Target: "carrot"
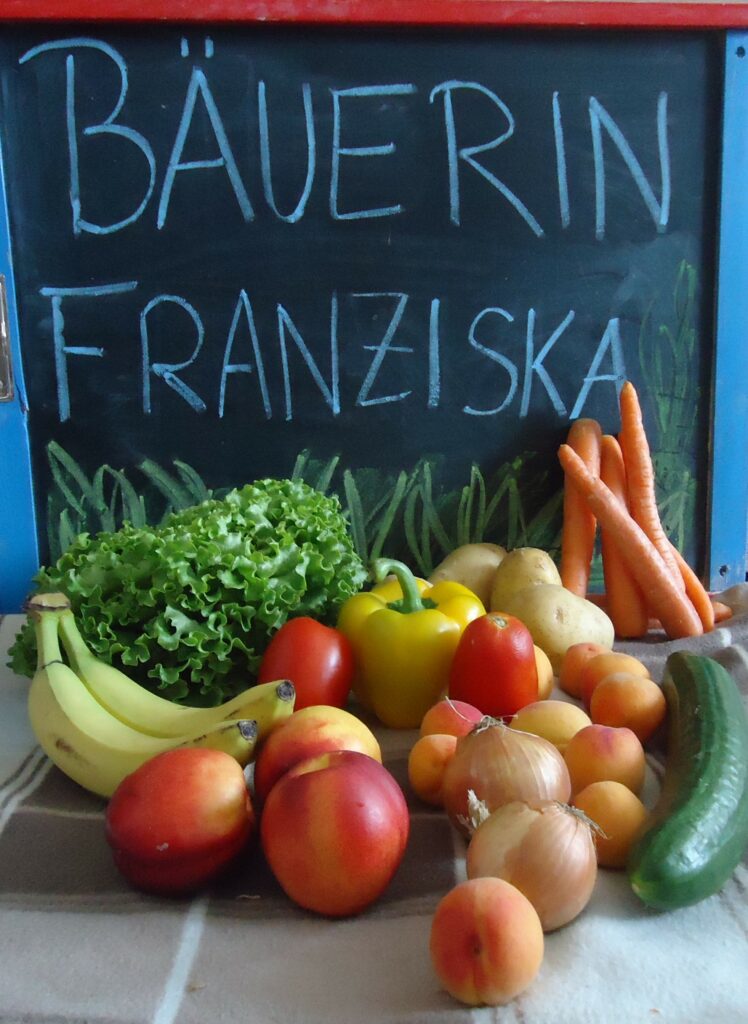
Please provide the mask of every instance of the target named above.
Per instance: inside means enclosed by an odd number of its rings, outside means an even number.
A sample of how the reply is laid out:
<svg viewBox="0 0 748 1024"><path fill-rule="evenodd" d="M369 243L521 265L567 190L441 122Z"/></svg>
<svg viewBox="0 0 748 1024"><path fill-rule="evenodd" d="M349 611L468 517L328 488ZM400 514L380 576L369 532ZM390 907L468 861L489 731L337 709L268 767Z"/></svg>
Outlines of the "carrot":
<svg viewBox="0 0 748 1024"><path fill-rule="evenodd" d="M711 602L714 610L715 620L715 625L730 619L734 613L732 608L728 605L714 598L711 598Z"/></svg>
<svg viewBox="0 0 748 1024"><path fill-rule="evenodd" d="M714 608L708 593L696 574L675 546L671 544L671 548L685 585L685 592L693 604L702 622L704 632L710 632L715 626L715 615Z"/></svg>
<svg viewBox="0 0 748 1024"><path fill-rule="evenodd" d="M606 527L600 530L603 569L607 598L607 612L619 637L631 638L645 636L649 627L649 614L640 588L615 545L615 539ZM618 440L613 435L605 434L601 440L601 457L600 478L625 508L626 505L626 475L623 457Z"/></svg>
<svg viewBox="0 0 748 1024"><path fill-rule="evenodd" d="M563 586L578 596L584 597L588 586L596 534L596 520L571 480L564 482L563 517L560 564L560 575ZM567 434L567 442L595 475L599 472L601 429L597 420L582 418L573 422Z"/></svg>
<svg viewBox="0 0 748 1024"><path fill-rule="evenodd" d="M608 615L608 594L604 591L598 594L587 594L586 599L590 604L594 604ZM649 633L655 630L662 630L662 624L659 619L648 613L647 620L647 632ZM723 606L726 608L726 604Z"/></svg>
<svg viewBox="0 0 748 1024"><path fill-rule="evenodd" d="M628 380L623 386L620 396L621 431L619 438L626 470L628 507L633 517L655 546L676 584L685 592L685 585L660 520L656 499L654 470L637 392L633 384Z"/></svg>
<svg viewBox="0 0 748 1024"><path fill-rule="evenodd" d="M639 585L652 615L660 620L665 631L671 639L701 635L703 631L701 620L692 604L668 571L656 548L634 518L599 478L590 473L583 461L569 445L561 444L558 454L562 467L579 489L603 529L607 529L612 536L633 577Z"/></svg>
<svg viewBox="0 0 748 1024"><path fill-rule="evenodd" d="M586 600L595 605L608 614L609 611L607 594L604 592L591 592L586 595ZM661 630L662 626L660 620L648 614L646 632Z"/></svg>

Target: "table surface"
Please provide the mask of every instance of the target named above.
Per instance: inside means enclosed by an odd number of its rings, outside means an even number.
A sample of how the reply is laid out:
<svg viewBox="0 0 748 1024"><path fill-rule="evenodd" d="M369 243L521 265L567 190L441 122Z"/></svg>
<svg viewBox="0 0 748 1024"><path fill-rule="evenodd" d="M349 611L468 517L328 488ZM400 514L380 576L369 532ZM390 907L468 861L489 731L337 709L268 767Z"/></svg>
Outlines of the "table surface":
<svg viewBox="0 0 748 1024"><path fill-rule="evenodd" d="M547 936L541 971L529 989L507 1007L470 1009L455 1002L440 988L427 954L431 919L439 899L464 876L464 845L440 811L428 807L409 794L405 766L416 733L378 730L385 762L405 790L411 813L411 834L405 859L384 896L359 917L333 921L299 910L283 895L254 845L213 888L187 900L163 900L130 890L115 870L104 836L104 802L79 788L53 767L36 745L25 714L28 682L6 668L7 650L22 619L10 615L0 622L0 1021L33 1024L96 1022L120 1024L227 1021L287 1024L407 1022L554 1024L629 1024L657 1021L669 1024L737 1024L748 1019L748 860L744 860L722 892L692 907L664 914L648 910L634 897L622 872L600 869L592 902L575 922ZM728 625L698 642L625 645L650 664L653 677L660 678L665 655L674 647L688 646L715 655L731 672L748 700L748 595L743 587L728 592L738 613ZM656 791L657 765L653 762L647 799Z"/></svg>

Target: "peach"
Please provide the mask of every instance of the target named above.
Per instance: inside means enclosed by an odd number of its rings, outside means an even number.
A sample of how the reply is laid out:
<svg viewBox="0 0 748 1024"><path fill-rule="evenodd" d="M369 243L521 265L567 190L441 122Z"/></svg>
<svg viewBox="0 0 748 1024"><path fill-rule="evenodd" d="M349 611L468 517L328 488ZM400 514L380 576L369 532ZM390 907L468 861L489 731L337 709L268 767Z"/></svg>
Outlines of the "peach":
<svg viewBox="0 0 748 1024"><path fill-rule="evenodd" d="M453 735L432 733L420 737L412 747L409 755L407 768L409 783L415 795L425 802L437 806L442 806L442 785L445 770L453 756L456 748L458 737Z"/></svg>
<svg viewBox="0 0 748 1024"><path fill-rule="evenodd" d="M335 918L357 914L378 898L389 884L405 853L409 831L409 814L403 793L391 774L378 761L358 751L340 750L321 754L293 765L271 789L259 820L262 848L270 869L289 898L306 909Z"/></svg>
<svg viewBox="0 0 748 1024"><path fill-rule="evenodd" d="M614 673L601 680L594 689L590 703L590 716L594 723L612 726L626 726L636 734L642 743L646 743L666 718L667 704L664 694L659 685L651 679L627 673Z"/></svg>
<svg viewBox="0 0 748 1024"><path fill-rule="evenodd" d="M604 867L619 868L625 867L631 847L639 835L648 818L648 811L640 799L627 787L616 781L607 780L591 783L575 795L573 804L586 814L603 832L594 834L598 864Z"/></svg>
<svg viewBox="0 0 748 1024"><path fill-rule="evenodd" d="M517 712L508 725L512 728L537 735L552 743L562 754L570 739L581 729L591 724L591 719L584 710L577 705L564 700L542 700L529 705Z"/></svg>
<svg viewBox="0 0 748 1024"><path fill-rule="evenodd" d="M466 735L483 717L482 712L467 702L445 698L433 705L425 714L420 725L420 736L431 734L448 734L456 737Z"/></svg>
<svg viewBox="0 0 748 1024"><path fill-rule="evenodd" d="M146 891L165 894L180 894L195 890L213 878L238 855L254 831L255 818L242 768L230 754L212 749L182 747L167 751L148 760L120 783L109 801L106 811L106 838L112 850L116 866L132 886Z"/></svg>
<svg viewBox="0 0 748 1024"><path fill-rule="evenodd" d="M544 935L539 917L529 900L513 885L499 878L485 877L461 882L440 900L432 920L430 939L430 954L434 969L442 985L454 998L470 1006L506 1004L527 988L540 970L544 952Z"/></svg>
<svg viewBox="0 0 748 1024"><path fill-rule="evenodd" d="M586 707L590 706L592 695L596 687L606 676L616 673L624 672L641 677L649 677L649 672L645 665L638 659L631 655L614 652L610 652L594 656L584 663L580 673L580 696Z"/></svg>
<svg viewBox="0 0 748 1024"><path fill-rule="evenodd" d="M586 662L597 655L610 652L610 649L594 642L580 642L569 646L562 659L559 671L559 684L562 690L571 696L577 698L581 698L581 670Z"/></svg>
<svg viewBox="0 0 748 1024"><path fill-rule="evenodd" d="M346 749L362 752L380 762L382 758L379 744L373 733L365 723L346 710L327 705L313 705L296 711L280 726L271 733L260 748L255 759L254 774L254 793L257 800L263 802L278 779L294 764L307 758L330 751Z"/></svg>
<svg viewBox="0 0 748 1024"><path fill-rule="evenodd" d="M576 794L591 783L610 780L620 782L634 793L639 793L644 781L646 762L643 746L633 731L625 727L611 727L593 724L583 728L570 739L565 749L564 756L571 781L572 793Z"/></svg>

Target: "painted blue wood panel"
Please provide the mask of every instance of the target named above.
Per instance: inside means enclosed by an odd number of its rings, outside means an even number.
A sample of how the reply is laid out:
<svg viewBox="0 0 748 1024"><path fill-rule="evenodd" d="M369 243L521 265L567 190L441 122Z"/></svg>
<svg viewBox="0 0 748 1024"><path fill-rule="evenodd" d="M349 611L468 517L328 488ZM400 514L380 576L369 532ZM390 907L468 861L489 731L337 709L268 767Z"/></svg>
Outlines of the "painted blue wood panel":
<svg viewBox="0 0 748 1024"><path fill-rule="evenodd" d="M746 553L748 526L748 33L731 32L726 35L722 170L718 272L713 431L711 448L712 468L711 504L709 520L709 586L718 589L746 580Z"/></svg>
<svg viewBox="0 0 748 1024"><path fill-rule="evenodd" d="M13 395L10 400L0 402L0 614L19 611L25 596L29 593L32 576L38 567L38 550L28 432L28 413L22 369L4 175L2 157L0 153L0 273L5 277L7 307L13 377Z"/></svg>

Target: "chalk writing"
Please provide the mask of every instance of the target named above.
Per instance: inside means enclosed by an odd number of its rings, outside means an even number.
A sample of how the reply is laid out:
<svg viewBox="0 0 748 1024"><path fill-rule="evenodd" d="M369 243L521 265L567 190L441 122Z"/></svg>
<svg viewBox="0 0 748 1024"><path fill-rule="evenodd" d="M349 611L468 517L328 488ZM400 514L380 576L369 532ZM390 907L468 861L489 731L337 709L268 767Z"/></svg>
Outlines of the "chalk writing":
<svg viewBox="0 0 748 1024"><path fill-rule="evenodd" d="M296 349L331 416L341 414L340 296L332 294L326 332L330 341L327 377L290 312L280 301L276 306L277 326L275 337L260 339L250 297L244 288L238 296L224 348L216 404L187 384L180 374L197 363L207 335L201 314L183 296L163 294L148 301L139 314L141 409L146 416L153 412L152 378L159 379L196 413L204 413L212 406L219 418L224 416L230 376L255 373L265 417L271 420L276 414L265 371L273 349L280 366L283 386L283 418L290 422L294 417L294 377L290 349ZM570 309L540 347L536 340L536 309L528 309L525 318L523 358L520 365L496 344L478 340L484 324L515 324L516 316L502 307L491 307L478 312L470 325L466 344L504 372L498 376L507 378L497 405L483 410L466 403L462 411L471 416L497 415L512 404L519 391L518 417L528 416L534 385L536 380L559 418L569 416L569 410L545 362L575 320L575 311ZM361 408L407 401L424 403L423 396L415 397L411 388L395 393L376 394L376 388L385 360L401 356L421 359L412 346L393 344L411 296L403 293L354 293L346 297L354 302L383 299L392 309L384 334L376 345L347 334L344 355L358 347L373 354L353 404ZM70 357L107 357L106 348L77 347L66 342L62 300L107 298L139 287L135 281L88 289L66 289L45 286L41 293L52 302L59 419L65 421L72 415L68 366ZM582 385L573 397L572 418L580 415L593 383L606 382L620 389L626 376L619 320L614 317L607 324L585 367ZM188 332L179 331L180 343L191 349L186 358L175 362L152 361L152 318L167 306L184 312L192 325L192 341ZM437 408L441 405L440 377L441 349L438 315L441 299L432 299L426 332L428 336L426 364L421 373L426 407ZM245 319L250 334L253 362L232 362L240 320ZM172 315L162 326L161 335L174 335L175 319ZM610 364L609 372L602 372L606 358Z"/></svg>
<svg viewBox="0 0 748 1024"><path fill-rule="evenodd" d="M157 170L154 148L142 133L120 122L129 88L129 69L123 56L110 45L97 39L71 38L40 44L20 57L21 65L51 51L65 51L65 112L69 158L73 231L107 234L123 230L144 215L155 189ZM449 80L434 85L427 99L434 108L441 101L446 149L450 222L461 226L461 163L472 169L505 199L537 238L546 233L527 203L478 158L497 149L515 136L517 123L506 101L480 82ZM155 222L158 230L166 226L177 173L219 169L224 170L242 217L248 223L255 218L254 207L236 161L232 144L206 71L193 65L160 189ZM96 224L82 216L80 188L81 139L114 135L133 144L148 162L148 184L131 215L107 225ZM666 91L656 98L655 128L661 187L659 200L622 129L595 95L589 97L590 131L595 170L596 238L606 237L606 179L603 131L607 134L625 164L658 231L668 225L671 191ZM344 145L346 123L368 117L376 122L376 102L363 109L357 101L418 95L414 82L330 89L332 132L329 160L330 174L329 209L333 221L400 216L408 211L402 201L363 209L342 209L342 158L367 159L397 155L394 141L362 146ZM257 89L258 144L264 199L275 217L293 223L303 217L317 174L317 147L312 83L300 82L306 138L307 164L304 189L292 214L281 214L274 197L267 86L262 80ZM119 91L112 109L102 122L80 127L76 115L76 50L95 50L114 63L119 75ZM499 114L496 135L469 145L462 140L453 97L459 92L485 97ZM555 189L558 193L562 224L567 227L571 220L560 93L554 90L551 97L552 125L557 156ZM208 116L217 153L183 161L183 154L199 103Z"/></svg>
<svg viewBox="0 0 748 1024"><path fill-rule="evenodd" d="M235 98L227 91L222 47L211 38L174 37L168 102L160 102L158 77L151 81L152 109L146 117L136 96L140 66L110 42L82 35L34 44L19 57L20 67L58 60L44 80L60 87L44 99L51 117L57 110L67 152L54 154L59 172L66 174L69 235L75 245L90 235L93 255L136 230L147 255L149 238L178 237L173 266L190 259L190 227L201 195L200 286L193 280L181 288L168 259L99 284L99 265L69 264L84 281L38 281L38 294L49 303L49 351L54 369L58 422L76 420L76 384L104 377L117 358L119 397L146 419L166 409L219 421L241 406L266 422L291 423L307 415L332 421L382 407L449 411L465 421L503 416L525 421L538 409L560 422L583 415L596 387L618 389L627 375L627 352L636 342L635 329L616 306L617 292L588 310L586 293L573 294L573 276L546 294L546 279L539 275L536 294L516 294L517 280L532 279L532 266L510 278L480 266L481 257L460 241L489 222L496 237L524 238L529 261L570 238L591 247L607 241L619 202L636 211L639 234L652 239L667 233L674 203L668 89L641 85L635 134L629 129L630 109L618 114L614 97L545 87L534 93L531 118L514 91L476 77L425 72L395 76L366 68L357 84L296 68L279 79L258 62L247 61ZM294 252L294 269L302 283L287 282L275 259L274 237L288 249L289 232L302 234L307 219L325 240L310 257ZM65 314L83 308L98 322L117 322L118 351L104 334L96 344L79 344ZM412 238L434 223L462 248L417 247ZM547 159L527 162L528 174L517 174L517 153L542 143ZM116 176L96 175L105 159L125 169ZM432 261L441 270L437 284L428 281ZM413 287L413 268L423 270L423 286ZM428 160L414 140L429 138ZM459 294L462 319L455 316L455 294ZM363 244L351 232L371 231ZM83 102L96 92L97 105Z"/></svg>

